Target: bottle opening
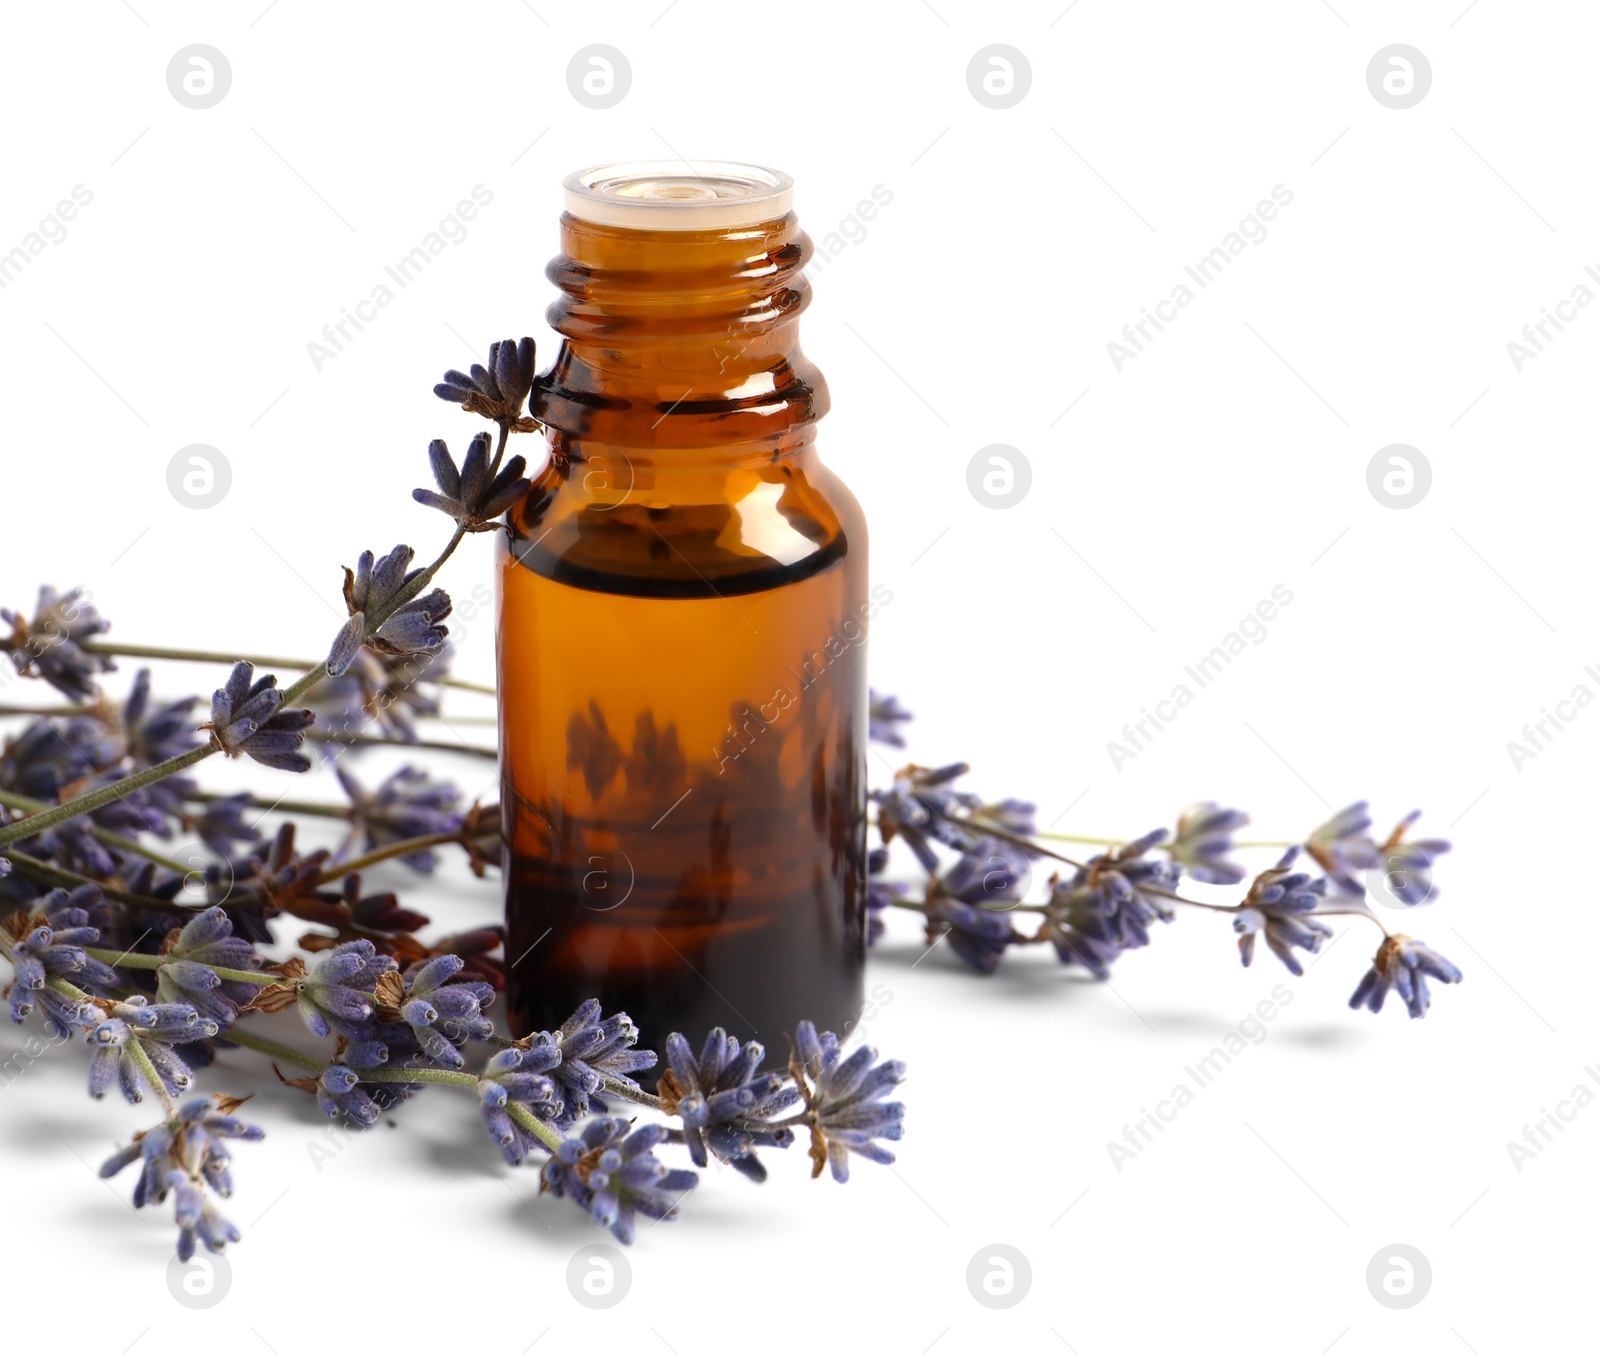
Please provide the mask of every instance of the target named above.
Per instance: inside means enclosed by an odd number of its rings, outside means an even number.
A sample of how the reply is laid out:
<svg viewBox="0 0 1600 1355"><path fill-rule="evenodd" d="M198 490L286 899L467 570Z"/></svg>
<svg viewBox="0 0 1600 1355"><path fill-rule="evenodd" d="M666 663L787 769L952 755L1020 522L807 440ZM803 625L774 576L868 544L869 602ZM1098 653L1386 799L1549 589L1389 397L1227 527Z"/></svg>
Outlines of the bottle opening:
<svg viewBox="0 0 1600 1355"><path fill-rule="evenodd" d="M643 230L711 230L750 225L787 216L792 209L793 181L789 175L761 166L724 162L661 161L613 164L581 170L564 179L565 210L576 218L596 224Z"/></svg>

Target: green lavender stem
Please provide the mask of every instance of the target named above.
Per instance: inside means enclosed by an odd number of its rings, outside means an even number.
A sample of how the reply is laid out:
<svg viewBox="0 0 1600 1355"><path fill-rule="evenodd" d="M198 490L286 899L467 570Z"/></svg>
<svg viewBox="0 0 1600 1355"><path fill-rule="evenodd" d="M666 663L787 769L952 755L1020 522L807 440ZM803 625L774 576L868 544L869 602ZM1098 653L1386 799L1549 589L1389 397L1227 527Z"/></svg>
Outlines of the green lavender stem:
<svg viewBox="0 0 1600 1355"><path fill-rule="evenodd" d="M86 652L105 656L213 663L231 665L244 660L259 668L312 670L321 665L305 659L171 647L128 644L106 640L81 642L79 647ZM493 696L497 693L494 687L448 676L443 678L427 678L437 685ZM13 713L0 709L0 714Z"/></svg>
<svg viewBox="0 0 1600 1355"><path fill-rule="evenodd" d="M658 1097L621 1081L605 1073L599 1073L602 1089L618 1097L657 1111L663 1111L662 1101Z"/></svg>
<svg viewBox="0 0 1600 1355"><path fill-rule="evenodd" d="M233 1043L319 1074L328 1068L328 1062L313 1055L303 1053L290 1047L250 1033L236 1025L224 1033L224 1038Z"/></svg>
<svg viewBox="0 0 1600 1355"><path fill-rule="evenodd" d="M83 947L85 953L114 967L155 970L168 962L167 957L140 953L120 952L105 948ZM249 971L208 965L205 966L224 980L266 986L282 982L281 976L255 971Z"/></svg>
<svg viewBox="0 0 1600 1355"><path fill-rule="evenodd" d="M402 741L364 734L340 734L315 732L307 735L315 742L330 743L359 747L380 746L436 751L471 755L490 760L498 760L499 749L472 745L454 741L418 739Z"/></svg>
<svg viewBox="0 0 1600 1355"><path fill-rule="evenodd" d="M243 802L250 807L296 815L333 818L348 821L353 818L354 811L352 805L284 799L272 799L251 794ZM225 793L197 790L186 795L185 799L190 803L208 804L236 797Z"/></svg>
<svg viewBox="0 0 1600 1355"><path fill-rule="evenodd" d="M510 1118L525 1130L533 1135L553 1154L560 1146L562 1140L560 1136L537 1118L521 1104L509 1101L505 1108Z"/></svg>
<svg viewBox="0 0 1600 1355"><path fill-rule="evenodd" d="M161 1102L168 1117L175 1113L176 1106L174 1101L167 1091L140 1039L135 1036L128 1040L124 1047L131 1055L138 1067L143 1078Z"/></svg>
<svg viewBox="0 0 1600 1355"><path fill-rule="evenodd" d="M141 856L180 875L188 873L190 867L143 845L134 840L95 826L91 831L93 836L103 844ZM11 792L0 791L0 806L27 810L33 813L45 811L52 807L49 803Z"/></svg>
<svg viewBox="0 0 1600 1355"><path fill-rule="evenodd" d="M323 884L382 862L436 846L462 843L463 839L462 831L440 833L399 840L386 844L363 855L330 865L318 876L318 883Z"/></svg>
<svg viewBox="0 0 1600 1355"><path fill-rule="evenodd" d="M149 768L80 795L46 810L28 816L0 829L0 848L33 836L45 830L115 802L136 791L180 772L212 755L215 750L209 746L200 746Z"/></svg>

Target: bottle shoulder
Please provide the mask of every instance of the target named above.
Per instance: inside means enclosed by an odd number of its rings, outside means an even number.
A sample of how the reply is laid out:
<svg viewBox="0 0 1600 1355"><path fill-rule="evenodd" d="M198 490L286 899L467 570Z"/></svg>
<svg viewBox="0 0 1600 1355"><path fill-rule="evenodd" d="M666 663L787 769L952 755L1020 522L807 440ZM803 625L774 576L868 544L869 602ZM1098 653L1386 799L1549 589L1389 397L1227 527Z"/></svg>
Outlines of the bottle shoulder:
<svg viewBox="0 0 1600 1355"><path fill-rule="evenodd" d="M512 561L541 575L595 591L688 597L754 592L791 583L834 567L864 567L867 539L863 510L839 477L822 464L811 449L764 459L747 457L734 464L682 455L647 462L590 446L573 456L554 455L508 518L507 550Z"/></svg>

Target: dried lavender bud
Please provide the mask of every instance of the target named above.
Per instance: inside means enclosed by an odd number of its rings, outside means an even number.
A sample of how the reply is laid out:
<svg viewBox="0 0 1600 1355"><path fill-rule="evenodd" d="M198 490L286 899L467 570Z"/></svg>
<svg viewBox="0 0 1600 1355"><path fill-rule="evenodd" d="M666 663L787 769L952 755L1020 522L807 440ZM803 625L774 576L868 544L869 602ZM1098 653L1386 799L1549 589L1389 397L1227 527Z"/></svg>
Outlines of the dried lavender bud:
<svg viewBox="0 0 1600 1355"><path fill-rule="evenodd" d="M1243 881L1247 872L1243 866L1225 859L1232 846L1231 834L1250 823L1249 815L1242 811L1222 807L1214 802L1202 802L1188 806L1180 815L1174 835L1167 847L1170 856L1194 879L1203 883L1229 885Z"/></svg>
<svg viewBox="0 0 1600 1355"><path fill-rule="evenodd" d="M780 1074L757 1072L766 1052L757 1041L742 1044L720 1027L711 1030L698 1057L681 1033L669 1034L665 1050L669 1066L659 1079L657 1091L666 1112L680 1118L685 1145L697 1167L707 1166L708 1151L752 1180L761 1181L768 1175L753 1151L760 1146L786 1147L794 1139L791 1130L760 1123L799 1103L801 1093Z"/></svg>
<svg viewBox="0 0 1600 1355"><path fill-rule="evenodd" d="M869 687L869 739L891 746L903 749L906 745L899 726L913 719L913 713L904 707L893 694L881 694Z"/></svg>
<svg viewBox="0 0 1600 1355"><path fill-rule="evenodd" d="M539 425L522 414L523 404L532 388L536 358L536 346L531 338L525 337L518 342L503 340L491 345L487 366L473 365L468 375L455 370L446 371L442 382L432 389L439 398L496 421L516 431L533 431Z"/></svg>
<svg viewBox="0 0 1600 1355"><path fill-rule="evenodd" d="M499 524L498 519L527 492L530 482L522 475L527 463L521 455L514 455L491 476L489 434L480 433L472 439L459 472L443 440L434 440L429 446L429 458L440 492L420 488L413 491L414 501L447 513L464 531L475 532L494 530Z"/></svg>
<svg viewBox="0 0 1600 1355"><path fill-rule="evenodd" d="M441 623L450 613L452 605L449 596L438 588L414 598L408 592L424 571L408 569L415 553L410 546L400 545L377 561L370 550L361 554L356 571L345 569L344 598L351 616L334 641L326 665L328 673L335 678L347 671L364 645L381 653L396 655L435 652L444 646L448 632ZM378 613L387 613L374 629L372 620Z"/></svg>
<svg viewBox="0 0 1600 1355"><path fill-rule="evenodd" d="M1412 1019L1424 1017L1432 1000L1426 979L1431 977L1448 984L1460 983L1464 975L1455 965L1420 941L1396 933L1385 938L1378 948L1371 967L1360 981L1349 1002L1351 1009L1365 1006L1375 1014L1381 1010L1389 991L1393 989L1406 1005Z"/></svg>
<svg viewBox="0 0 1600 1355"><path fill-rule="evenodd" d="M1294 975L1300 976L1304 969L1291 948L1298 947L1314 954L1333 932L1327 924L1311 916L1326 892L1327 878L1312 879L1309 874L1289 870L1299 851L1291 846L1274 867L1257 875L1233 924L1239 935L1239 948L1243 965L1251 964L1256 934L1264 935L1267 945Z"/></svg>
<svg viewBox="0 0 1600 1355"><path fill-rule="evenodd" d="M630 1121L618 1118L602 1118L589 1122L578 1137L566 1139L543 1168L542 1185L554 1195L569 1197L626 1246L634 1240L636 1215L669 1222L677 1217L677 1199L698 1184L698 1174L688 1169L670 1170L654 1156L654 1149L667 1139L668 1130L662 1125L648 1125L630 1131Z"/></svg>
<svg viewBox="0 0 1600 1355"><path fill-rule="evenodd" d="M199 727L210 732L213 746L230 757L244 755L275 769L296 772L309 771L311 761L298 750L304 740L304 730L314 722L314 713L305 709L281 710L283 697L272 674L253 680L253 667L249 662L236 663L223 687L212 695L211 720Z"/></svg>
<svg viewBox="0 0 1600 1355"><path fill-rule="evenodd" d="M0 649L6 652L20 675L40 678L73 700L90 701L96 694L95 674L115 670L110 657L86 653L79 644L110 629L110 622L98 615L79 587L60 593L48 585L41 587L32 619L7 609L0 609L0 619L12 625L10 636L0 635Z"/></svg>
<svg viewBox="0 0 1600 1355"><path fill-rule="evenodd" d="M352 804L352 829L361 834L369 851L394 841L457 832L462 826L462 815L455 810L461 794L453 784L433 781L425 770L407 765L396 770L372 792L367 792L355 778L341 766L335 768L339 782ZM399 858L418 871L431 872L438 861L433 849L425 848Z"/></svg>
<svg viewBox="0 0 1600 1355"><path fill-rule="evenodd" d="M177 1251L180 1260L189 1261L200 1241L212 1252L221 1252L227 1242L239 1241L239 1231L219 1214L205 1192L207 1188L224 1198L232 1194L231 1159L225 1139L261 1140L264 1132L233 1117L231 1112L243 1102L233 1098L209 1097L189 1101L167 1120L140 1135L101 1165L99 1176L108 1179L136 1161L142 1164L133 1197L134 1208L163 1203L169 1193L175 1195L175 1219L179 1228Z"/></svg>
<svg viewBox="0 0 1600 1355"><path fill-rule="evenodd" d="M805 1102L811 1128L813 1177L819 1176L826 1165L837 1182L848 1181L850 1153L858 1154L873 1162L886 1165L895 1161L894 1154L876 1140L894 1141L903 1137L904 1104L881 1099L905 1077L905 1063L894 1059L878 1063L876 1049L863 1045L841 1061L837 1037L831 1032L818 1033L810 1021L802 1021L797 1029L790 1070Z"/></svg>

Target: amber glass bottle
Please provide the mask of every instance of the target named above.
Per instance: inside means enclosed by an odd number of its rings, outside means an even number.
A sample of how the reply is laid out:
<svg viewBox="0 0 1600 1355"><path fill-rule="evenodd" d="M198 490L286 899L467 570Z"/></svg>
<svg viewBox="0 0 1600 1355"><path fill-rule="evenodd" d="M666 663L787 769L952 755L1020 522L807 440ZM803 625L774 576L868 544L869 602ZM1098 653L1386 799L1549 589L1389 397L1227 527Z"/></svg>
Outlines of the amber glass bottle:
<svg viewBox="0 0 1600 1355"><path fill-rule="evenodd" d="M562 294L547 316L564 341L531 406L545 426L551 459L511 518L498 565L498 640L510 1022L518 1035L558 1024L587 996L630 1013L653 1048L673 1029L697 1041L715 1024L780 1051L801 1017L842 1031L861 1003L865 892L866 623L875 603L868 591L865 524L856 501L816 456L814 427L829 405L825 383L798 347L810 244L790 210L791 180L753 165L701 165L692 173L645 163L584 171L567 179L560 252L546 273Z"/></svg>

